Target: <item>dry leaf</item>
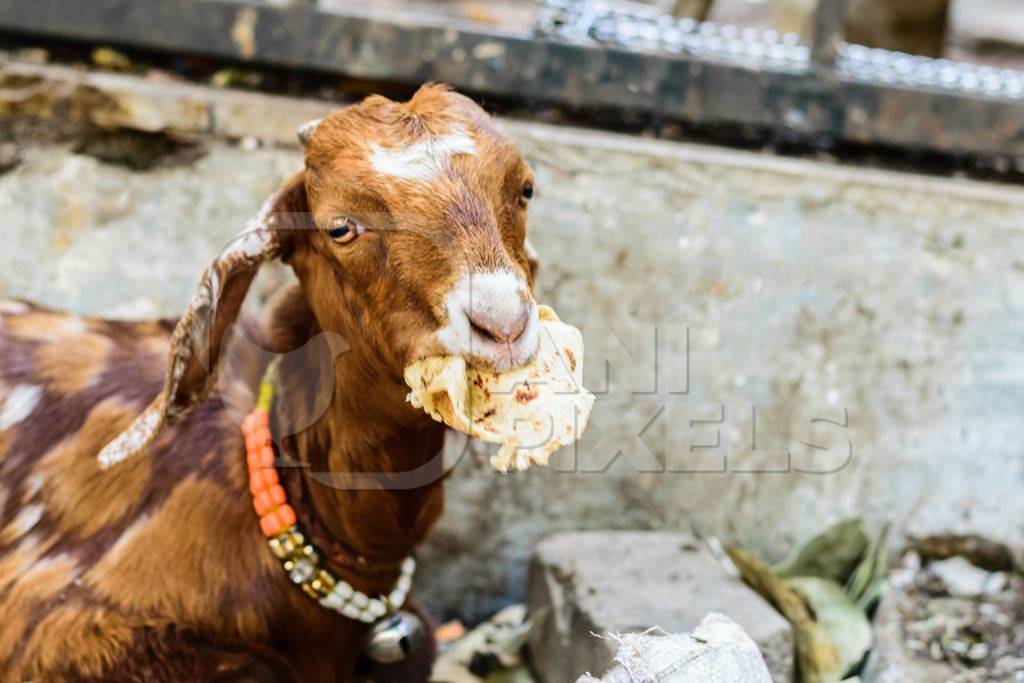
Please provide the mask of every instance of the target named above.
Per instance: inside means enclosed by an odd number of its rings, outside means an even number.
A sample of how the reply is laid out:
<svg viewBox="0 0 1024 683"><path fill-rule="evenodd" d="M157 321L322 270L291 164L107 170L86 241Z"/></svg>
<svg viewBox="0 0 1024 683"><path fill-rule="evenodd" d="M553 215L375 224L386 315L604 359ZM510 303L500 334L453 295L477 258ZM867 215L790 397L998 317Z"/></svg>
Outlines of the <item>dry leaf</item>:
<svg viewBox="0 0 1024 683"><path fill-rule="evenodd" d="M804 599L812 610L816 622L826 633L839 652L843 675L849 675L858 667L871 646L873 638L871 626L863 610L854 603L840 585L833 580L814 577L795 577L785 581Z"/></svg>
<svg viewBox="0 0 1024 683"><path fill-rule="evenodd" d="M816 623L810 610L801 597L766 565L755 557L737 547L729 547L725 550L739 570L744 582L772 604L791 623L795 641L799 676L802 683L831 683L841 680L842 664L838 650L821 626Z"/></svg>

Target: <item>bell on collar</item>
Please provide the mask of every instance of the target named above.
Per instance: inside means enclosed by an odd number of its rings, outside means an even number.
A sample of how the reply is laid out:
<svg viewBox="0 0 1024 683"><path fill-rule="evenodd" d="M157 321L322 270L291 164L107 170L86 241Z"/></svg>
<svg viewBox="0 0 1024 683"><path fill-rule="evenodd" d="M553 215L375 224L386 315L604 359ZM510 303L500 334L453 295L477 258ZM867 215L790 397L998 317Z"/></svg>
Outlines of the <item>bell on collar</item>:
<svg viewBox="0 0 1024 683"><path fill-rule="evenodd" d="M398 612L377 622L373 627L368 637L364 653L378 663L387 664L401 661L422 646L426 638L425 626L417 615L404 611Z"/></svg>

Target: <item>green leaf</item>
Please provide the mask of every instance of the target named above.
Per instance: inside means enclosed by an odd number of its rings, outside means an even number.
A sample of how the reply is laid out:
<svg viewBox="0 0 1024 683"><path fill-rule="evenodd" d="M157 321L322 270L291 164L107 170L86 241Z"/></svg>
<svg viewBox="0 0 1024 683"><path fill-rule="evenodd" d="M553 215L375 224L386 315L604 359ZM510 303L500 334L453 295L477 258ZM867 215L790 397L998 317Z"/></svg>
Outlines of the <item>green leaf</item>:
<svg viewBox="0 0 1024 683"><path fill-rule="evenodd" d="M803 541L795 547L784 561L771 569L782 578L798 576L812 576L831 579L843 585L853 572L868 546L869 542L859 518L852 518L840 522L823 532Z"/></svg>
<svg viewBox="0 0 1024 683"><path fill-rule="evenodd" d="M862 661L872 644L872 631L871 626L863 610L852 601L842 586L833 580L809 576L789 578L786 583L800 595L814 613L816 622L825 632L838 651L843 675L850 675Z"/></svg>
<svg viewBox="0 0 1024 683"><path fill-rule="evenodd" d="M861 560L846 586L847 594L863 609L868 610L884 591L886 578L888 571L888 540L889 524L887 521L883 528L871 547Z"/></svg>
<svg viewBox="0 0 1024 683"><path fill-rule="evenodd" d="M866 613L877 603L888 589L889 585L887 579L881 578L870 585L867 591L857 602L858 607Z"/></svg>

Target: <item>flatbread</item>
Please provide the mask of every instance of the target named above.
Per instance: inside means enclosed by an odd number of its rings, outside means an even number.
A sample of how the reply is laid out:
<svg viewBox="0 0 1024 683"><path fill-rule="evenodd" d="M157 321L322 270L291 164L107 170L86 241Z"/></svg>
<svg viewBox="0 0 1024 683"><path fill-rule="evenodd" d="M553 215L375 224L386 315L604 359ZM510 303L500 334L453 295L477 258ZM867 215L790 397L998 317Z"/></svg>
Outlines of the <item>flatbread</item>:
<svg viewBox="0 0 1024 683"><path fill-rule="evenodd" d="M513 469L524 470L532 463L547 464L550 454L562 446L573 443L581 436L587 424L595 396L582 386L583 352L582 336L576 328L561 322L551 308L542 305L538 307L540 324L539 348L532 361L523 367L502 373L471 367L461 356L436 356L417 361L405 369L405 381L412 390L407 397L413 406L422 409L436 420L476 438L501 445L501 449L490 460L491 466L503 472Z"/></svg>

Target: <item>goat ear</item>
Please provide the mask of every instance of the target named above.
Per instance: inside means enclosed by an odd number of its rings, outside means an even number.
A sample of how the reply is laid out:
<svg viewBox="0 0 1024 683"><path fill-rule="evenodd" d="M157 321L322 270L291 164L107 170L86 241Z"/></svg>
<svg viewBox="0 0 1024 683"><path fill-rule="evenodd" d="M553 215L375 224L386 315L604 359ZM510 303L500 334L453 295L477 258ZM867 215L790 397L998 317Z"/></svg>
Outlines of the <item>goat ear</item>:
<svg viewBox="0 0 1024 683"><path fill-rule="evenodd" d="M531 283L535 281L540 267L539 254L536 249L532 244L528 237L524 239L524 248L528 263L530 272Z"/></svg>
<svg viewBox="0 0 1024 683"><path fill-rule="evenodd" d="M102 469L139 453L150 445L163 425L184 417L205 400L216 375L219 358L229 328L236 319L246 294L261 264L282 254L290 240L289 232L299 228L299 223L308 213L304 173L300 173L289 180L269 198L240 234L212 261L203 274L187 309L172 332L168 368L163 390L124 432L103 448L98 457Z"/></svg>

